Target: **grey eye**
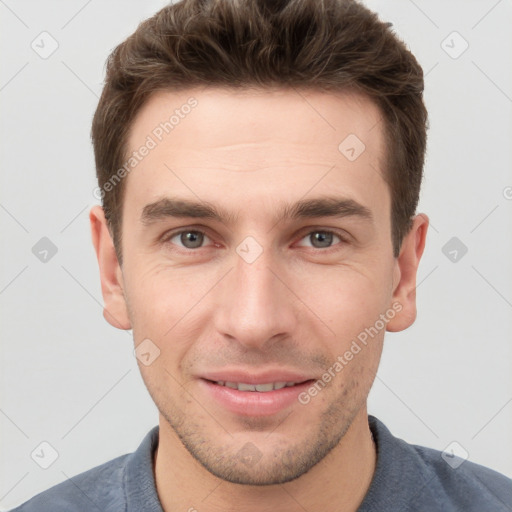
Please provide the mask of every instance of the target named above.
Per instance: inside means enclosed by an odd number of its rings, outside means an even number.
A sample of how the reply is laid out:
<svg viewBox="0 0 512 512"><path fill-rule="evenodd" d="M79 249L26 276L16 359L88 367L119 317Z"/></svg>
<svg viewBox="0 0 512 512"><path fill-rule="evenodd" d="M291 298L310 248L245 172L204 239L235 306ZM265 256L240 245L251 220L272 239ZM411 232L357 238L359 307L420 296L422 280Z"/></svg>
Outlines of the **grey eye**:
<svg viewBox="0 0 512 512"><path fill-rule="evenodd" d="M205 233L197 230L186 230L175 234L168 239L171 243L175 238L179 237L179 241L178 245L182 245L184 247L188 249L193 249L198 248L202 246L205 238Z"/></svg>
<svg viewBox="0 0 512 512"><path fill-rule="evenodd" d="M180 241L188 248L196 248L201 246L203 242L204 236L203 234L197 231L189 231L181 234Z"/></svg>
<svg viewBox="0 0 512 512"><path fill-rule="evenodd" d="M320 248L329 247L332 243L333 237L333 233L322 231L318 231L312 233L308 235L310 237L314 247ZM318 242L318 245L315 244Z"/></svg>
<svg viewBox="0 0 512 512"><path fill-rule="evenodd" d="M333 237L339 241L337 242L344 242L345 240L339 235L333 231L327 230L315 230L311 231L303 237L299 245L309 247L317 248L321 249L330 248L334 243Z"/></svg>

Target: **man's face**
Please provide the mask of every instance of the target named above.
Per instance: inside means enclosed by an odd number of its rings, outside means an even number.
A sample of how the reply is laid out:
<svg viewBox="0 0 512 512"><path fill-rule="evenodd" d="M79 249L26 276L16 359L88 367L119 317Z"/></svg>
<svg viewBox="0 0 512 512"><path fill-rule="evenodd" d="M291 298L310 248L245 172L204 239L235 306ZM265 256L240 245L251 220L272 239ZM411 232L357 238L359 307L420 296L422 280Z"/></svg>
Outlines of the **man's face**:
<svg viewBox="0 0 512 512"><path fill-rule="evenodd" d="M389 188L383 178L384 142L380 112L365 96L288 91L233 91L214 89L159 93L151 98L134 121L129 139L129 154L148 142L148 134L156 143L125 179L122 238L123 266L119 276L136 347L144 341L150 359L160 352L151 364L138 363L146 385L161 414L161 433L179 439L192 455L212 473L224 479L245 484L281 483L298 477L324 458L339 442L356 417L366 413L366 399L376 373L385 329L377 320L391 308L400 273L392 252ZM349 201L336 217L304 208L301 215L279 217L297 202L328 199ZM217 209L223 217L176 217L166 200L191 202ZM198 101L167 133L155 129L192 97ZM281 389L239 390L237 384L293 383ZM364 345L357 336L371 327L372 334ZM317 393L309 389L318 380Z"/></svg>

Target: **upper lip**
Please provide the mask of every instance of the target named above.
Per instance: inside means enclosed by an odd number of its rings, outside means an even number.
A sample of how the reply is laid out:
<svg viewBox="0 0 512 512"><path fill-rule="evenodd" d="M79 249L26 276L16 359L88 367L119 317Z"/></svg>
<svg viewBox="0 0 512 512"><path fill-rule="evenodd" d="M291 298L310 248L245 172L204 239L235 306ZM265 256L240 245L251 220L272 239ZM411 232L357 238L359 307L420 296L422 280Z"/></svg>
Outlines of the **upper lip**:
<svg viewBox="0 0 512 512"><path fill-rule="evenodd" d="M225 382L244 383L253 385L280 382L292 382L299 383L313 379L312 377L296 371L279 369L280 370L267 370L258 372L236 369L238 370L222 370L206 372L199 375L200 378L216 382L221 381Z"/></svg>

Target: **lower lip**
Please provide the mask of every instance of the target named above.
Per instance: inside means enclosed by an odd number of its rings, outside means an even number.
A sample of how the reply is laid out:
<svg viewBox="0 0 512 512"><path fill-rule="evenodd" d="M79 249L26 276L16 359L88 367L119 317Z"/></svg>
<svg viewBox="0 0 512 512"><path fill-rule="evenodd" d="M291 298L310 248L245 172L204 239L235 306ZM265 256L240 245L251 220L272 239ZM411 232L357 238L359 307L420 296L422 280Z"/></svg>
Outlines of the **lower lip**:
<svg viewBox="0 0 512 512"><path fill-rule="evenodd" d="M204 379L200 379L199 383L212 398L223 407L233 413L246 416L269 416L277 413L289 407L294 403L298 402L298 396L310 386L312 381L307 381L303 383L281 389L266 392L250 391L241 391L217 384Z"/></svg>

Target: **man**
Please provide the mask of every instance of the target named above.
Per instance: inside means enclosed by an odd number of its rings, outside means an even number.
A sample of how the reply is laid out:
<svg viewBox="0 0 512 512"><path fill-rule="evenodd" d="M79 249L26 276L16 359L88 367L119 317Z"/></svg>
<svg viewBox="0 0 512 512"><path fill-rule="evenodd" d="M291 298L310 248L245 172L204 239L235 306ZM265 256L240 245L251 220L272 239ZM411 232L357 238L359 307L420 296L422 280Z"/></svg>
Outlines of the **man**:
<svg viewBox="0 0 512 512"><path fill-rule="evenodd" d="M425 244L429 218L416 212L423 169L427 116L422 98L423 76L420 66L387 25L356 1L189 0L165 8L144 23L109 56L106 83L93 122L92 133L102 207L94 206L90 213L92 236L99 264L106 321L121 329L132 329L143 381L159 410L159 425L149 432L136 452L114 459L43 492L15 510L244 511L383 511L512 510L512 480L468 460L457 466L447 464L438 451L404 443L367 412L366 401L379 365L385 331L403 331L415 321L416 274Z"/></svg>

